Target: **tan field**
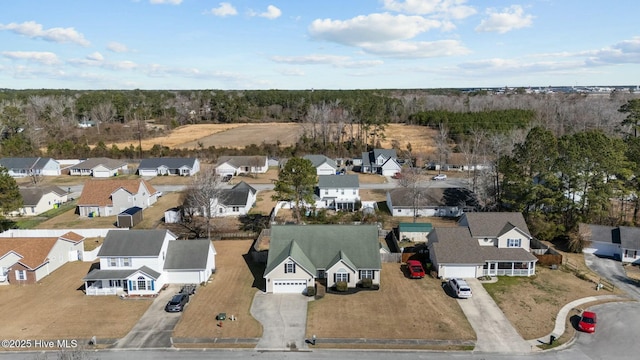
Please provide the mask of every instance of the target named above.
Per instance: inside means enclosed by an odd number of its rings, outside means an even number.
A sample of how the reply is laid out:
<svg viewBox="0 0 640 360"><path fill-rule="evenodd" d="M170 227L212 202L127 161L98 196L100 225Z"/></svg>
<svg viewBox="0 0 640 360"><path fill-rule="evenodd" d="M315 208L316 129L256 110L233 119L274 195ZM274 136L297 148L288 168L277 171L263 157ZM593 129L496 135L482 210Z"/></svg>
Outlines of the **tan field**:
<svg viewBox="0 0 640 360"><path fill-rule="evenodd" d="M263 143L274 144L279 141L282 146L289 146L294 144L304 132L306 125L297 123L245 123L241 124L202 124L181 126L175 129L165 136L142 140L142 148L149 151L156 143L172 148L179 148L196 149L200 147L207 148L211 146L234 148L243 148L252 144L259 145ZM380 141L383 148L391 148L396 141L401 151L407 150L407 145L411 144L413 154L428 154L434 152L434 143L435 131L427 127L414 125L394 124L388 124L384 136ZM130 145L136 147L140 144L135 140L106 144L108 148L115 144L121 149Z"/></svg>

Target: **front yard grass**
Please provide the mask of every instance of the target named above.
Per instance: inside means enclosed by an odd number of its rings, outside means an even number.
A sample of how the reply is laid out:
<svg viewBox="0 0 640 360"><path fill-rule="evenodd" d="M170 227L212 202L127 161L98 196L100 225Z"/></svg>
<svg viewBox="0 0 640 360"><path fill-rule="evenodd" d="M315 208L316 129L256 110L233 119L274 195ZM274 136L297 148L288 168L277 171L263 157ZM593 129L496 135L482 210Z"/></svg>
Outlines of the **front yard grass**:
<svg viewBox="0 0 640 360"><path fill-rule="evenodd" d="M428 277L418 280L413 280L406 277L398 263L383 263L380 289L376 291L362 291L354 294L342 295L327 293L324 298L310 302L307 319L307 339L314 334L319 338L415 339L448 340L475 340L475 334L455 299L447 295L442 287L441 280Z"/></svg>
<svg viewBox="0 0 640 360"><path fill-rule="evenodd" d="M613 293L605 290L596 291L594 283L580 279L572 272L561 267L557 270L551 270L545 267L536 267L536 276L528 277L499 277L498 282L482 284L496 302L516 329L524 339L533 339L545 336L552 332L558 312L563 306L574 300L588 296L622 294L617 288Z"/></svg>
<svg viewBox="0 0 640 360"><path fill-rule="evenodd" d="M0 311L0 338L9 339L41 339L46 340L69 339L88 339L92 337L113 339L125 336L151 304L153 299L137 300L123 300L116 296L86 296L81 289L83 285L82 279L88 272L92 264L84 262L72 262L64 265L36 284L28 285L14 285L0 286L0 293L5 305L5 311Z"/></svg>
<svg viewBox="0 0 640 360"><path fill-rule="evenodd" d="M173 338L256 338L262 336L262 325L250 315L250 308L255 294L258 290L254 281L254 273L261 280L264 267L244 260L252 244L253 240L225 240L213 242L216 249L216 272L205 286L201 286L186 308L173 333ZM238 317L236 321L223 321L223 327L217 326L216 315L221 312Z"/></svg>

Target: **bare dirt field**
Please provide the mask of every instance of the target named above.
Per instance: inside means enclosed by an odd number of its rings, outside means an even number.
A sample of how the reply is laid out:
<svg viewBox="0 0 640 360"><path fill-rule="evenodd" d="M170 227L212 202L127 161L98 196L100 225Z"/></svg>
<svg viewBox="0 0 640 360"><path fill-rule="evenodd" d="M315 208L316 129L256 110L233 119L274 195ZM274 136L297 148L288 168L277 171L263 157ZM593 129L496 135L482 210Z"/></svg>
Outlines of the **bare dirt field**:
<svg viewBox="0 0 640 360"><path fill-rule="evenodd" d="M289 146L294 144L304 132L305 125L297 123L245 123L241 124L207 124L187 125L176 128L166 135L159 137L142 140L142 148L149 151L156 143L172 148L184 148L195 149L201 147L207 148L211 146L234 148L243 148L252 144L258 145L263 143L275 144L279 141L282 146ZM432 154L435 148L434 144L435 130L424 126L397 124L388 124L383 137L380 141L383 148L391 148L393 144L397 143L400 149L405 151L410 143L413 153ZM134 139L130 141L106 144L109 149L114 144L121 148L132 146L137 147L140 143Z"/></svg>
<svg viewBox="0 0 640 360"><path fill-rule="evenodd" d="M313 336L331 338L411 339L462 340L475 340L475 334L455 299L447 295L443 289L440 280L428 277L418 280L413 280L406 277L398 263L383 263L380 289L376 291L362 291L355 294L341 295L327 293L324 298L309 303L307 323L307 337Z"/></svg>
<svg viewBox="0 0 640 360"><path fill-rule="evenodd" d="M262 325L250 316L250 307L257 289L254 280L254 272L261 281L263 268L250 267L245 260L245 255L249 250L253 241L249 240L229 240L213 242L217 252L216 259L216 272L209 283L205 286L199 288L197 293L186 308L172 335L176 338L253 338L260 337L262 333ZM224 321L223 327L217 326L216 315L221 312L225 312L228 316L234 315L239 319L236 321Z"/></svg>
<svg viewBox="0 0 640 360"><path fill-rule="evenodd" d="M95 336L99 338L119 338L127 334L128 332L152 303L152 299L138 300L122 300L116 296L86 296L80 289L83 284L82 279L88 272L92 263L74 262L64 265L35 285L9 285L0 287L0 295L8 308L0 313L0 337L6 339L80 339L84 340Z"/></svg>

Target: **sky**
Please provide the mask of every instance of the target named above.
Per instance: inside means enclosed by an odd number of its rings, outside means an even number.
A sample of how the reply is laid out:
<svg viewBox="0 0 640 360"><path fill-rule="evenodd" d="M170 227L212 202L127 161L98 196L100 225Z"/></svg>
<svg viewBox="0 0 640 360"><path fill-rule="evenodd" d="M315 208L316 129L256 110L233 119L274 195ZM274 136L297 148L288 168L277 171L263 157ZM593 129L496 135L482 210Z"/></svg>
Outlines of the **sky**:
<svg viewBox="0 0 640 360"><path fill-rule="evenodd" d="M640 1L632 0L225 0L0 0L0 88L21 89L191 89L254 90L455 88L640 85L640 29L637 18L640 13Z"/></svg>

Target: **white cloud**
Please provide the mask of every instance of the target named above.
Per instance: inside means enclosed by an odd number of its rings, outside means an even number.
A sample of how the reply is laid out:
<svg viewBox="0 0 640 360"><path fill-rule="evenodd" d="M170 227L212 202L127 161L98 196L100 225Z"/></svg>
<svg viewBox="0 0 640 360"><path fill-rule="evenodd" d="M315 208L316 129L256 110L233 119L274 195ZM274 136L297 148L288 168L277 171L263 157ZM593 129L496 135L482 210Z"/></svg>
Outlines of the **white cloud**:
<svg viewBox="0 0 640 360"><path fill-rule="evenodd" d="M123 44L118 42L112 41L107 45L107 49L113 52L120 53L130 52L127 46Z"/></svg>
<svg viewBox="0 0 640 360"><path fill-rule="evenodd" d="M382 42L413 38L419 34L443 26L442 22L436 20L426 19L420 16L392 15L388 13L380 13L376 14L363 15L344 21L340 20L322 19L314 20L309 27L309 34L314 38L352 46L359 46L360 44Z"/></svg>
<svg viewBox="0 0 640 360"><path fill-rule="evenodd" d="M439 40L441 41L426 42L392 41L383 43L371 44L364 44L360 47L368 53L386 57L401 58L426 58L464 55L469 54L470 50L463 46L461 42L457 40Z"/></svg>
<svg viewBox="0 0 640 360"><path fill-rule="evenodd" d="M85 46L89 46L90 42L84 38L84 36L73 28L59 28L61 27L47 29L43 29L43 26L33 21L28 21L20 24L14 23L4 24L0 24L0 30L8 30L18 34L33 38L37 38L58 43L73 43Z"/></svg>
<svg viewBox="0 0 640 360"><path fill-rule="evenodd" d="M316 54L310 54L312 55L298 56L292 56L288 57L284 56L273 56L271 60L278 63L301 65L329 65L336 68L363 68L376 66L384 64L382 60L374 60L356 61L347 56L328 55Z"/></svg>
<svg viewBox="0 0 640 360"><path fill-rule="evenodd" d="M592 51L587 61L588 65L606 65L611 64L634 63L640 63L640 37L635 37L630 40L624 40L610 47L594 51Z"/></svg>
<svg viewBox="0 0 640 360"><path fill-rule="evenodd" d="M501 13L493 9L487 9L488 18L482 20L475 30L481 32L497 32L501 34L506 33L513 30L532 26L534 16L525 13L523 8L518 5L513 5L508 8L503 9Z"/></svg>
<svg viewBox="0 0 640 360"><path fill-rule="evenodd" d="M54 53L50 52L23 51L22 51L5 51L0 54L5 57L9 59L16 60L21 60L35 62L40 63L46 65L54 65L59 63L58 57Z"/></svg>
<svg viewBox="0 0 640 360"><path fill-rule="evenodd" d="M100 62L104 60L104 58L102 54L98 52L95 52L86 56L86 59L92 61L98 61Z"/></svg>
<svg viewBox="0 0 640 360"><path fill-rule="evenodd" d="M261 13L257 16L263 17L269 19L275 19L281 16L282 13L280 9L272 5L269 5L266 12Z"/></svg>
<svg viewBox="0 0 640 360"><path fill-rule="evenodd" d="M277 71L281 74L285 76L305 76L305 72L300 69L296 68L286 68L288 69L284 69Z"/></svg>
<svg viewBox="0 0 640 360"><path fill-rule="evenodd" d="M458 19L462 19L470 16L476 13L475 8L465 5L466 0L407 0L403 1L393 0L384 0L383 3L384 3L383 7L388 10L403 13L425 15L432 15L449 18Z"/></svg>
<svg viewBox="0 0 640 360"><path fill-rule="evenodd" d="M166 4L177 5L181 4L183 0L150 0L150 3L153 4Z"/></svg>
<svg viewBox="0 0 640 360"><path fill-rule="evenodd" d="M222 17L231 16L237 15L237 11L235 7L229 3L227 2L221 2L223 3L219 3L219 7L210 9L210 13L216 16Z"/></svg>

